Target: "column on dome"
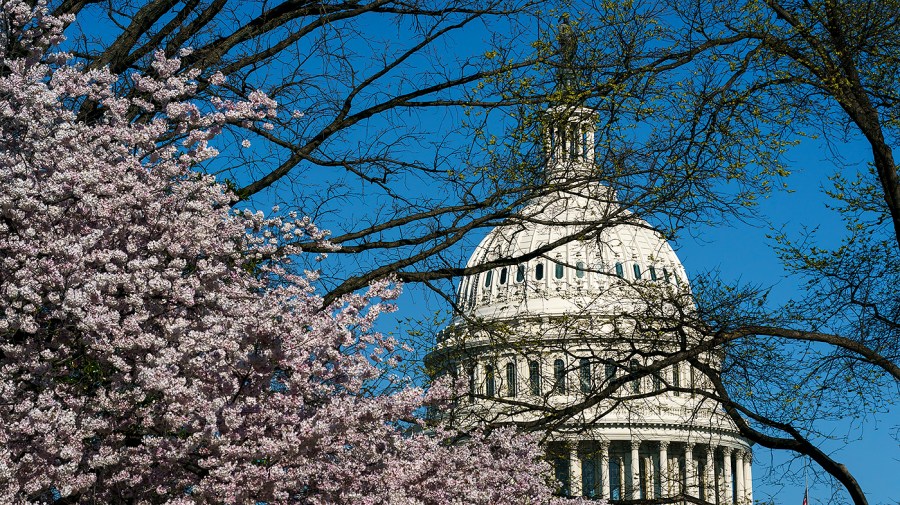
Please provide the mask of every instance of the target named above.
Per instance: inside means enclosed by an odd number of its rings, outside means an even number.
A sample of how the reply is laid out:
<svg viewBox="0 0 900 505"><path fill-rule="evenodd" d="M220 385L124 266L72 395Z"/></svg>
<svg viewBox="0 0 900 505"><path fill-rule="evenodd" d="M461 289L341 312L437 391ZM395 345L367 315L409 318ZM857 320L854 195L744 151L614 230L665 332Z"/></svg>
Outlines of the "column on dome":
<svg viewBox="0 0 900 505"><path fill-rule="evenodd" d="M736 491L736 502L740 505L746 505L745 496L744 468L743 459L744 451L737 451L735 457L735 469Z"/></svg>
<svg viewBox="0 0 900 505"><path fill-rule="evenodd" d="M753 453L747 450L744 454L744 491L747 503L753 503Z"/></svg>
<svg viewBox="0 0 900 505"><path fill-rule="evenodd" d="M732 466L731 457L732 449L727 447L723 447L723 471L724 479L723 477L724 484L721 490L721 498L720 503L730 505L734 503L732 489L732 477L731 470Z"/></svg>
<svg viewBox="0 0 900 505"><path fill-rule="evenodd" d="M590 123L587 129L587 145L586 147L587 151L587 155L586 157L587 161L592 162L594 159L594 129Z"/></svg>
<svg viewBox="0 0 900 505"><path fill-rule="evenodd" d="M669 470L670 495L674 495L683 494L685 487L685 483L682 479L682 469L681 460L678 456L670 459L671 468Z"/></svg>
<svg viewBox="0 0 900 505"><path fill-rule="evenodd" d="M581 124L576 122L572 122L571 126L573 134L573 140L575 144L573 151L574 151L576 158L580 158L583 153L583 144L582 139L583 137L582 132L583 128Z"/></svg>
<svg viewBox="0 0 900 505"><path fill-rule="evenodd" d="M693 456L694 443L686 443L684 451L685 467L685 494L690 496L697 497L698 493L697 479L696 462Z"/></svg>
<svg viewBox="0 0 900 505"><path fill-rule="evenodd" d="M670 495L669 488L668 448L669 442L664 440L659 442L660 449L659 450L659 467L660 481L661 497L665 498Z"/></svg>
<svg viewBox="0 0 900 505"><path fill-rule="evenodd" d="M653 458L651 455L647 455L643 459L645 473L643 481L644 497L646 499L651 499L655 497L655 488L654 484L655 480Z"/></svg>
<svg viewBox="0 0 900 505"><path fill-rule="evenodd" d="M707 444L703 446L704 450L704 459L703 495L703 499L708 502L715 503L716 500L715 495L716 490L715 481L715 447L711 445Z"/></svg>
<svg viewBox="0 0 900 505"><path fill-rule="evenodd" d="M579 497L583 496L582 481L582 467L581 460L579 457L579 445L577 440L570 443L569 458L569 464L570 496Z"/></svg>
<svg viewBox="0 0 900 505"><path fill-rule="evenodd" d="M716 466L715 470L716 474L716 484L717 502L724 505L724 491L725 487L724 474L724 467L723 460L716 456Z"/></svg>
<svg viewBox="0 0 900 505"><path fill-rule="evenodd" d="M610 461L609 456L610 442L606 440L602 440L600 443L600 466L601 492L601 497L608 500L611 499L610 478Z"/></svg>
<svg viewBox="0 0 900 505"><path fill-rule="evenodd" d="M640 440L632 440L631 443L630 472L630 477L629 481L631 484L631 499L640 499L640 487L639 468L640 464L639 453Z"/></svg>

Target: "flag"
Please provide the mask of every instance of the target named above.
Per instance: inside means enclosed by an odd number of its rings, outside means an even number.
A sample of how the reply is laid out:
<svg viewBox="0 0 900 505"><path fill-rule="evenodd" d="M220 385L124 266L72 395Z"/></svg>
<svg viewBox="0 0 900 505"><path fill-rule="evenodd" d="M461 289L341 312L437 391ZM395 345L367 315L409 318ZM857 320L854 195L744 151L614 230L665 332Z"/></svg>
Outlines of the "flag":
<svg viewBox="0 0 900 505"><path fill-rule="evenodd" d="M808 489L805 490L805 491L802 505L809 505L808 502Z"/></svg>

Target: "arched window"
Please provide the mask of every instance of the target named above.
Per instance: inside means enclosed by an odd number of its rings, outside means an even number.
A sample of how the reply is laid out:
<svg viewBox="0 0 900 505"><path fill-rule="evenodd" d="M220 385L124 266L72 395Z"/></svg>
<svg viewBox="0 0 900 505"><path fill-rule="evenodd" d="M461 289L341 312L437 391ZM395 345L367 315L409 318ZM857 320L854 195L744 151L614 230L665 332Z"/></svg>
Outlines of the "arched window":
<svg viewBox="0 0 900 505"><path fill-rule="evenodd" d="M564 275L564 265L560 263L556 263L555 266L555 278L558 279L562 279Z"/></svg>
<svg viewBox="0 0 900 505"><path fill-rule="evenodd" d="M617 262L615 265L615 271L617 276L621 278L624 278L624 271L623 266L621 263Z"/></svg>
<svg viewBox="0 0 900 505"><path fill-rule="evenodd" d="M580 358L579 363L579 375L581 392L586 394L590 392L592 388L591 364L587 358Z"/></svg>
<svg viewBox="0 0 900 505"><path fill-rule="evenodd" d="M501 269L499 279L499 284L502 285L506 285L508 275L507 270L509 270L505 267Z"/></svg>
<svg viewBox="0 0 900 505"><path fill-rule="evenodd" d="M519 283L523 282L525 279L525 266L523 265L518 265L516 271L516 282Z"/></svg>
<svg viewBox="0 0 900 505"><path fill-rule="evenodd" d="M492 271L488 271L485 274L484 288L488 288L491 286L492 278Z"/></svg>
<svg viewBox="0 0 900 505"><path fill-rule="evenodd" d="M615 363L611 361L607 361L604 366L604 375L607 382L611 381L616 378L617 368Z"/></svg>
<svg viewBox="0 0 900 505"><path fill-rule="evenodd" d="M469 399L470 403L474 403L475 399L476 390L475 369L474 367L470 367L468 371L469 391Z"/></svg>
<svg viewBox="0 0 900 505"><path fill-rule="evenodd" d="M531 395L539 396L542 394L541 379L541 371L539 362L535 360L531 360L528 364L529 372L529 384Z"/></svg>
<svg viewBox="0 0 900 505"><path fill-rule="evenodd" d="M654 373L652 379L653 389L656 393L662 390L662 382L660 374L662 372L658 372Z"/></svg>
<svg viewBox="0 0 900 505"><path fill-rule="evenodd" d="M639 265L634 263L633 268L635 279L641 279L641 269Z"/></svg>
<svg viewBox="0 0 900 505"><path fill-rule="evenodd" d="M561 359L556 359L554 362L554 392L558 394L564 394L566 391L566 373L564 361Z"/></svg>
<svg viewBox="0 0 900 505"><path fill-rule="evenodd" d="M507 397L517 397L517 372L515 362L511 362L506 365Z"/></svg>
<svg viewBox="0 0 900 505"><path fill-rule="evenodd" d="M485 365L485 393L487 397L492 397L495 395L496 385L494 370L494 367L491 365Z"/></svg>
<svg viewBox="0 0 900 505"><path fill-rule="evenodd" d="M655 268L653 265L649 266L649 271L651 279L651 280L655 281L658 280Z"/></svg>
<svg viewBox="0 0 900 505"><path fill-rule="evenodd" d="M581 260L576 263L576 277L581 278L583 278L585 274L584 264Z"/></svg>
<svg viewBox="0 0 900 505"><path fill-rule="evenodd" d="M539 263L535 266L535 279L538 280L542 280L544 276L544 266L543 262Z"/></svg>

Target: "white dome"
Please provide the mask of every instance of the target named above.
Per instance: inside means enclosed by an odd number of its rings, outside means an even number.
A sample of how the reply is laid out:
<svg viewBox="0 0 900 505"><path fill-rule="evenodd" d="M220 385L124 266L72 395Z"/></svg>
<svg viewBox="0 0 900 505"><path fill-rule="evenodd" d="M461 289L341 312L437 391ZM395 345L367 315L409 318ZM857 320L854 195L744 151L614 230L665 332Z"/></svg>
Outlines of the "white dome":
<svg viewBox="0 0 900 505"><path fill-rule="evenodd" d="M574 191L556 192L530 202L521 212L522 220L497 227L484 238L471 256L467 266L484 265L500 259L523 257L528 259L516 265L497 267L462 279L459 289L459 304L465 316L494 320L530 316L591 315L613 315L634 307L640 291L651 285L687 289L686 273L673 249L659 232L617 203L614 190L597 183L589 183ZM582 234L581 238L565 242L567 238Z"/></svg>

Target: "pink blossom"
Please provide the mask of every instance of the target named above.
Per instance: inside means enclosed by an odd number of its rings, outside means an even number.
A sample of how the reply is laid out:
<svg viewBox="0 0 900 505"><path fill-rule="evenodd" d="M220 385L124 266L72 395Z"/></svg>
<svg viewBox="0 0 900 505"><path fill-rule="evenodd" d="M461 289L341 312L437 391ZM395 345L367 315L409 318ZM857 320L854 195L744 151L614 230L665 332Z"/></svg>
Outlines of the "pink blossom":
<svg viewBox="0 0 900 505"><path fill-rule="evenodd" d="M274 118L275 101L256 91L244 102L218 101L212 113L192 102L197 72L182 72L178 61L156 52L153 65L159 76L130 76L146 95L139 100L116 96L113 85L119 77L105 70L83 71L44 49L46 41L60 41L64 22L20 0L4 0L9 36L33 50L24 55L0 53L0 144L0 308L0 452L0 503L48 502L53 493L84 503L419 503L545 503L551 500L547 469L535 440L508 430L470 433L468 444L443 444L457 434L416 418L426 393L408 386L386 395L369 395L366 387L375 377L403 383L375 362L390 362L396 343L373 330L377 315L391 311L400 287L386 279L373 284L367 292L347 295L326 307L313 288L318 272L295 274L288 268L298 240L323 240L326 234L303 217L263 216L261 212L229 210L234 197L211 177L192 171L192 166L217 154L211 144L224 123ZM102 102L103 117L84 124L65 106L87 100ZM150 123L130 123L127 114L133 108L162 112ZM170 125L186 136L181 146L158 142ZM446 389L436 387L427 400L439 401Z"/></svg>

